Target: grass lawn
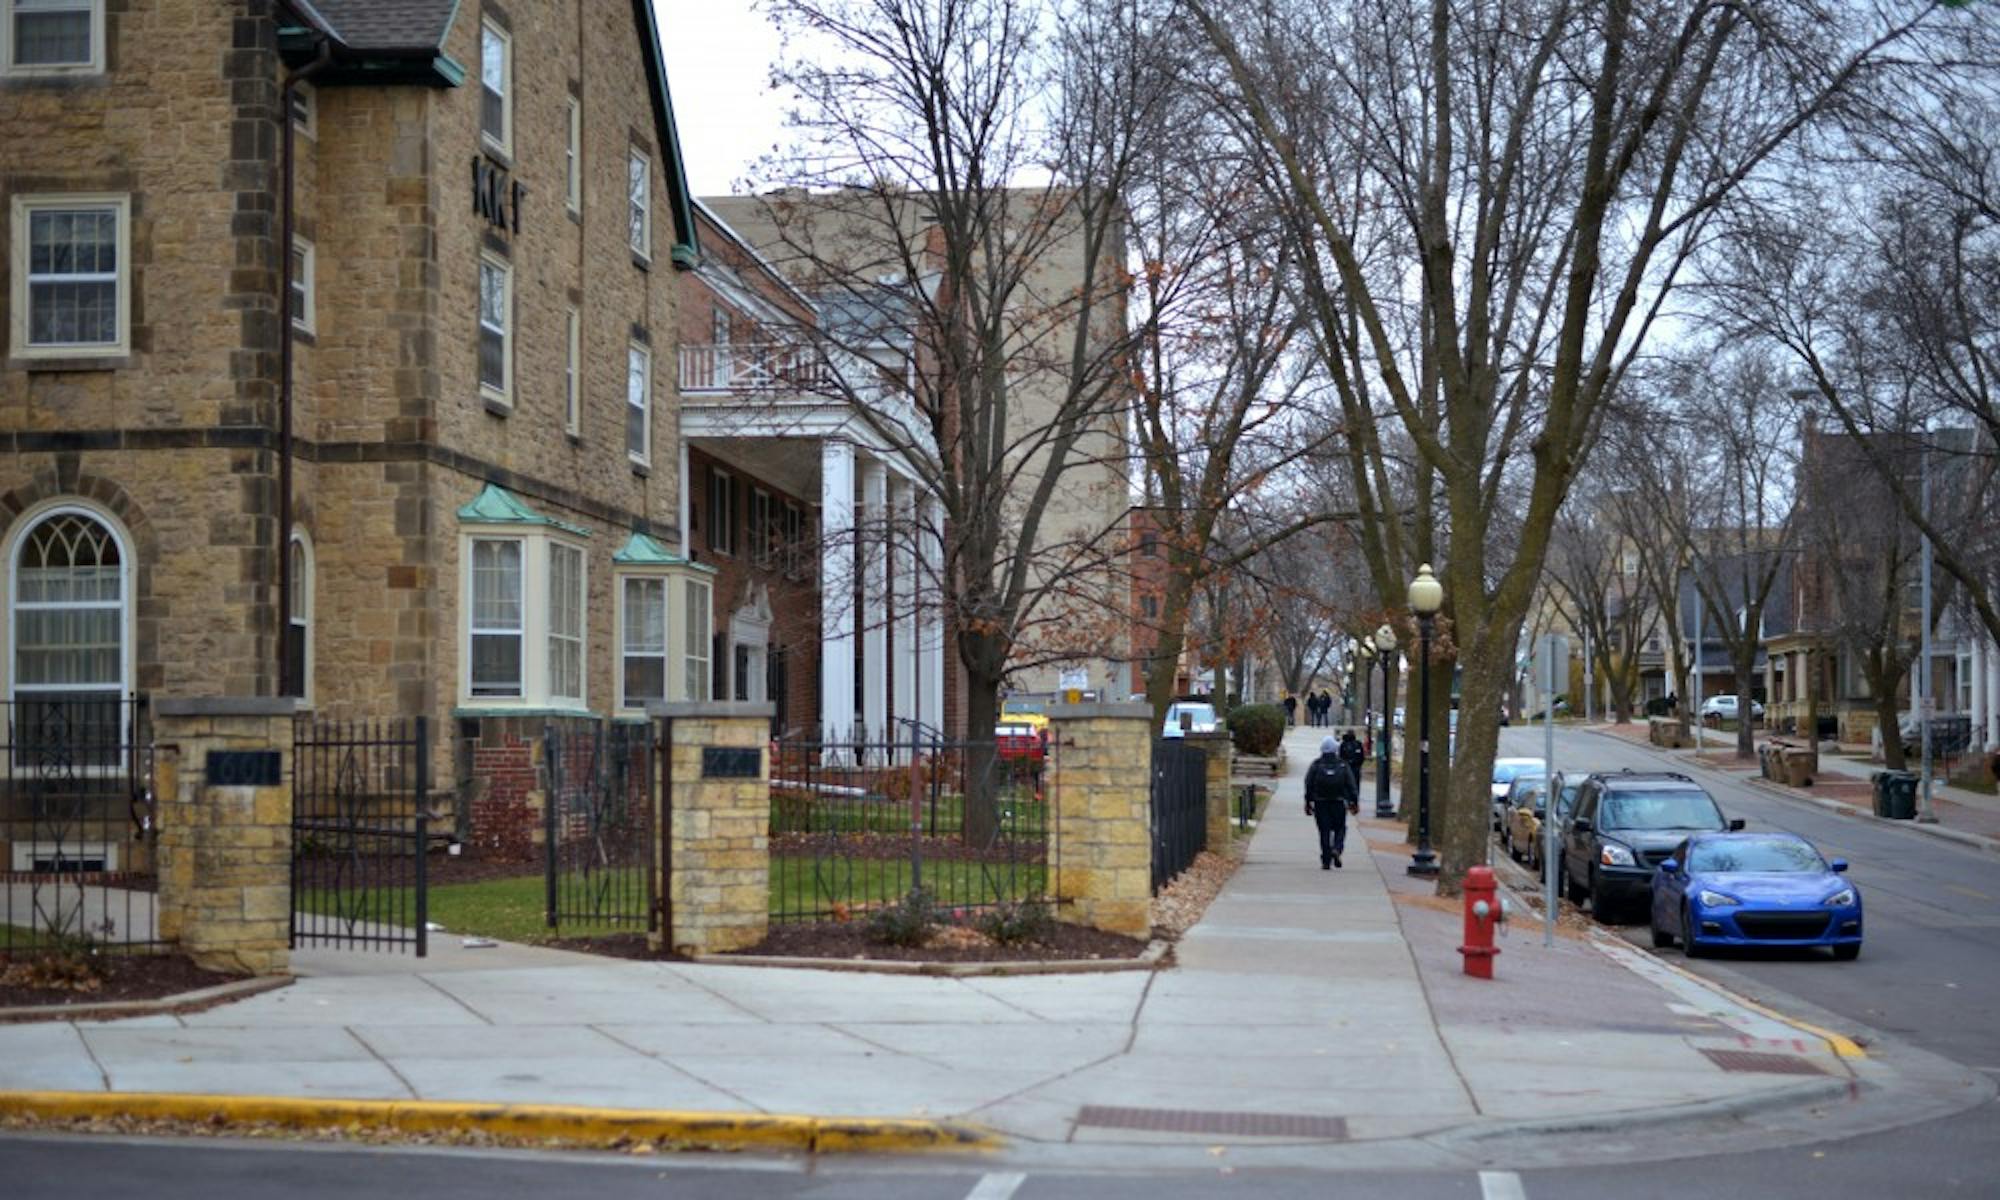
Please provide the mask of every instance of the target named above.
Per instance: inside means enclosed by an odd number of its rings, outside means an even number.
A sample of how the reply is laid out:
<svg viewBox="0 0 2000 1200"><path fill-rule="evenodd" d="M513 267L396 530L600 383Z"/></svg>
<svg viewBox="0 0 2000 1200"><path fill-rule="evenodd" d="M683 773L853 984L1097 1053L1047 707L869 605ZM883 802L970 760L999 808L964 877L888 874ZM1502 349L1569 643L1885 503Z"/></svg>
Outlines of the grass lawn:
<svg viewBox="0 0 2000 1200"><path fill-rule="evenodd" d="M776 856L772 861L770 912L775 919L796 919L830 915L836 903L852 907L885 904L901 898L911 890L911 867L908 859L829 858L820 860L809 856ZM972 906L1045 896L1047 888L1047 870L1042 863L985 863L929 859L922 864L922 883L944 907Z"/></svg>
<svg viewBox="0 0 2000 1200"><path fill-rule="evenodd" d="M559 929L551 930L546 923L546 877L539 873L473 882L430 886L428 890L428 919L443 926L451 935L484 937L531 944L559 937L583 937L644 930L645 922L599 923L565 920ZM414 920L415 906L411 888L372 889L359 898L366 905L359 914L362 920L407 924ZM308 891L298 898L297 905L301 912L334 912L337 898L330 893ZM612 887L637 889L619 895L643 895L643 881L637 878L620 879L619 875L636 876L635 872L607 872L605 878Z"/></svg>
<svg viewBox="0 0 2000 1200"><path fill-rule="evenodd" d="M877 833L901 835L910 831L911 811L907 801L892 801L884 797L819 796L813 799L801 791L776 786L772 790L771 833ZM1003 833L1015 836L1038 836L1047 830L1049 817L1047 802L1036 798L1032 789L1024 784L1007 786L999 796L999 824ZM955 836L963 831L965 802L962 794L946 793L922 799L919 812L926 835Z"/></svg>

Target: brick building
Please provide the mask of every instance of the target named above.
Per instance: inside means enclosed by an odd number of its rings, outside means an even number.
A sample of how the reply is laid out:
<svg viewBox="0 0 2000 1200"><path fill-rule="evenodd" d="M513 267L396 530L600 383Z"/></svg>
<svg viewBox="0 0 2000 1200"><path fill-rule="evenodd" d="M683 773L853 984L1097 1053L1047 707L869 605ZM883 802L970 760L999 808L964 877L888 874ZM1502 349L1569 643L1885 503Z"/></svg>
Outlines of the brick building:
<svg viewBox="0 0 2000 1200"><path fill-rule="evenodd" d="M0 186L6 205L5 363L0 363L0 542L8 609L0 671L8 698L299 694L319 714L431 717L437 783L457 795L461 829L486 849L520 851L530 818L518 779L549 714L635 715L649 699L707 696L714 687L716 576L685 544L676 380L685 272L701 257L648 0L80 0L62 5L0 4Z"/></svg>
<svg viewBox="0 0 2000 1200"><path fill-rule="evenodd" d="M910 350L887 321L867 354L833 350L812 332L829 314L791 282L705 203L694 205L702 249L681 306L679 376L683 474L690 481L681 515L695 558L716 568L715 689L717 697L774 701L780 733L906 737L911 721L933 730L944 729L949 648L933 594L940 558L935 507L908 452L855 412L846 396L870 393L880 372L897 370Z"/></svg>

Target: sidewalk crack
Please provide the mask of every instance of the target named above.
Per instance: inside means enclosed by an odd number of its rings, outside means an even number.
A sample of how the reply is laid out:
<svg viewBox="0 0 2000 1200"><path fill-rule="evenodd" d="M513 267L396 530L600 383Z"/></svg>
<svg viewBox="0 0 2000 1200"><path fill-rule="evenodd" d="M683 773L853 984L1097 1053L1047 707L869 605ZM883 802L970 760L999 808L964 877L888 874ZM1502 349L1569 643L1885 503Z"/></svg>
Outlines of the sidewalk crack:
<svg viewBox="0 0 2000 1200"><path fill-rule="evenodd" d="M758 1113L769 1113L768 1109L746 1096L714 1080L705 1077L672 1060L628 1042L598 1025L590 1024L585 1027L619 1046L718 1093L729 1097Z"/></svg>
<svg viewBox="0 0 2000 1200"><path fill-rule="evenodd" d="M483 1023L492 1026L498 1026L498 1023L460 997L439 985L427 975L419 973L414 977L462 1008Z"/></svg>
<svg viewBox="0 0 2000 1200"><path fill-rule="evenodd" d="M411 1081L357 1031L354 1027L342 1026L343 1031L367 1052L404 1087L412 1099L422 1099L420 1092L414 1086Z"/></svg>
<svg viewBox="0 0 2000 1200"><path fill-rule="evenodd" d="M108 1092L114 1090L109 1074L90 1043L81 1026L71 1021L70 1028L77 1037L86 1054L97 1071L104 1089Z"/></svg>

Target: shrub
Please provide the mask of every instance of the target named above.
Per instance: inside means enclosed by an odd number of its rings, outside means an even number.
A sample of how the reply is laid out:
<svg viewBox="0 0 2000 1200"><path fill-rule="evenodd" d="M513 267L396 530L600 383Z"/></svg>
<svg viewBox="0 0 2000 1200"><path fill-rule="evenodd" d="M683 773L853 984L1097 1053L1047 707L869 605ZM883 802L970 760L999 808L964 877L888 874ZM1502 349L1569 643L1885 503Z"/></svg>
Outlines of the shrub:
<svg viewBox="0 0 2000 1200"><path fill-rule="evenodd" d="M1286 725L1283 710L1275 705L1246 705L1231 710L1226 720L1236 752L1253 755L1270 755L1276 752L1281 742Z"/></svg>
<svg viewBox="0 0 2000 1200"><path fill-rule="evenodd" d="M1010 945L1041 941L1047 937L1053 924L1053 916L1046 901L1025 900L1016 902L1004 902L982 914L977 921L977 928L996 943Z"/></svg>
<svg viewBox="0 0 2000 1200"><path fill-rule="evenodd" d="M890 945L903 946L922 945L941 918L934 896L926 889L914 889L899 900L871 913L868 919L867 929L871 939Z"/></svg>

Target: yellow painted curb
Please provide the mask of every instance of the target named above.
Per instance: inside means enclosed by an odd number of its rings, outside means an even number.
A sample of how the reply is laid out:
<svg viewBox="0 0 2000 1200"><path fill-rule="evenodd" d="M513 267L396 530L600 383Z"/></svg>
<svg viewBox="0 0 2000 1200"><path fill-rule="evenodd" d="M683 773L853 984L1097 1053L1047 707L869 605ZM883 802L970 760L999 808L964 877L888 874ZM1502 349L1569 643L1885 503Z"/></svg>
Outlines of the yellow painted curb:
<svg viewBox="0 0 2000 1200"><path fill-rule="evenodd" d="M317 1099L165 1093L18 1092L0 1092L0 1114L61 1119L132 1117L216 1125L273 1125L304 1130L368 1127L410 1132L479 1131L511 1138L564 1141L603 1146L632 1142L668 1141L699 1147L730 1149L790 1149L818 1153L883 1153L998 1149L1002 1143L995 1133L975 1126L916 1119L614 1109L579 1106L422 1101Z"/></svg>
<svg viewBox="0 0 2000 1200"><path fill-rule="evenodd" d="M1840 1059L1868 1059L1865 1049L1848 1037L1770 1008L1747 998L1720 984L1655 956L1654 961L1669 970L1727 996L1732 1002L1766 1017L1810 1034L1826 1042L1833 1053Z"/></svg>

